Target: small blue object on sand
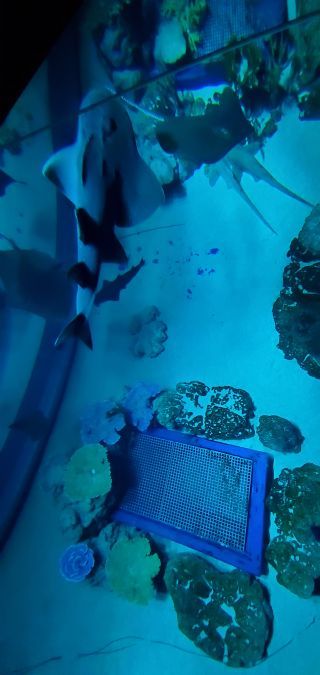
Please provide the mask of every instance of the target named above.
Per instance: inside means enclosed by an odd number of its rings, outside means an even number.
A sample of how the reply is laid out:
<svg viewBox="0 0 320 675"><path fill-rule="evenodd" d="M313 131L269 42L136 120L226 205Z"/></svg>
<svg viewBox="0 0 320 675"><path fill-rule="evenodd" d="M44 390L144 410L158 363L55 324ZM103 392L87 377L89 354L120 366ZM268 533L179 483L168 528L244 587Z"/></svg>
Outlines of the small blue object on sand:
<svg viewBox="0 0 320 675"><path fill-rule="evenodd" d="M162 429L148 432L135 434L128 450L130 484L120 506L114 514L114 519L173 540L221 560L257 576L265 571L264 555L265 539L265 499L269 472L272 467L271 457L265 453Z"/></svg>

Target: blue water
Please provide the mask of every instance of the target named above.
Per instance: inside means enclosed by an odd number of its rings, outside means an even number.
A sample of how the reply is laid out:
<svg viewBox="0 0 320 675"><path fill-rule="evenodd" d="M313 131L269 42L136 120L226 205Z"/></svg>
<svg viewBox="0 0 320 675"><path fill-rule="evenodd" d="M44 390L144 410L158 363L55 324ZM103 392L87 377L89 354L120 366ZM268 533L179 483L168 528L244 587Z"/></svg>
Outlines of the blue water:
<svg viewBox="0 0 320 675"><path fill-rule="evenodd" d="M279 34L219 53L219 60L202 57L213 25L203 3L196 14L186 12L187 3L150 3L144 15L143 4L128 0L99 7L92 3L68 28L9 115L4 131L20 135L20 153L3 148L0 244L0 392L0 512L2 629L0 675L18 672L66 675L131 674L221 673L229 667L274 674L311 675L318 667L315 643L319 619L319 439L320 321L319 307L320 217L318 208L320 117L317 68L319 19L315 18ZM203 449L192 464L189 446L179 442L171 459L168 450L143 471L130 462L132 437L158 429L191 436ZM262 26L261 3L243 3L238 38ZM242 570L260 568L242 561L256 549L250 538L256 530L263 541L262 573L255 577ZM157 513L153 512L153 496L137 478L151 473L153 484L162 483L162 503L157 490ZM271 466L265 498L263 480L254 464L257 453ZM225 456L215 472L212 440L225 444ZM136 489L147 501L138 514L129 502ZM114 515L124 502L130 516L116 522ZM267 19L269 27L279 22L270 5ZM221 35L225 35L227 15L220 12ZM122 86L124 96L109 93Z"/></svg>

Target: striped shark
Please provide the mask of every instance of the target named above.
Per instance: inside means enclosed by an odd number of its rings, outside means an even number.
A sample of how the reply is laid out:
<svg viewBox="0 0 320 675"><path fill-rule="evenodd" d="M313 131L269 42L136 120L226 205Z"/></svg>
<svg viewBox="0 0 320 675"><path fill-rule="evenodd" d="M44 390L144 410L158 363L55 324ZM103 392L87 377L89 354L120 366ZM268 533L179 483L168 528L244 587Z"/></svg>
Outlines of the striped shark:
<svg viewBox="0 0 320 675"><path fill-rule="evenodd" d="M164 199L163 190L158 180L139 154L130 118L123 104L117 99L107 100L108 92L104 89L95 89L84 98L79 115L77 137L74 144L60 150L49 158L43 168L43 173L65 196L74 205L78 229L78 249L77 262L69 271L69 277L78 284L76 316L65 327L55 341L55 346L60 347L68 337L77 337L92 350L93 344L88 318L93 305L100 276L101 264L105 262L123 262L127 260L126 254L114 231L115 226L126 227L138 224L150 216L160 206Z"/></svg>

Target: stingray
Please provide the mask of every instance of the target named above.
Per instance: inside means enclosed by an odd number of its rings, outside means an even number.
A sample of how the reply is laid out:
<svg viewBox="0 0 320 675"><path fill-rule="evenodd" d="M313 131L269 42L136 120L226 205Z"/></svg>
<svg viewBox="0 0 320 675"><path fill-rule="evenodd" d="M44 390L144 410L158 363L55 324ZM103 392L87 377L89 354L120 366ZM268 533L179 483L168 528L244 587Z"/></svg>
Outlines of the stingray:
<svg viewBox="0 0 320 675"><path fill-rule="evenodd" d="M123 289L125 289L130 282L144 265L145 261L143 259L136 265L131 267L128 271L123 274L118 275L113 281L104 281L102 287L95 297L94 303L97 307L102 303L108 301L118 301L120 298L120 294Z"/></svg>
<svg viewBox="0 0 320 675"><path fill-rule="evenodd" d="M219 161L236 145L241 142L253 133L253 128L244 116L237 95L229 88L225 88L218 103L208 105L204 115L171 117L156 125L156 137L163 150L176 156L181 159L193 162L198 167L204 163L211 164Z"/></svg>
<svg viewBox="0 0 320 675"><path fill-rule="evenodd" d="M250 207L267 228L277 235L276 231L259 210L246 193L241 184L242 175L246 173L252 177L256 182L262 180L290 197L309 207L314 207L312 203L295 193L275 179L271 173L255 158L254 154L258 151L259 146L256 142L248 146L238 146L229 151L223 159L213 167L209 167L208 171L210 178L210 184L214 185L220 174L223 177L227 185L235 190Z"/></svg>

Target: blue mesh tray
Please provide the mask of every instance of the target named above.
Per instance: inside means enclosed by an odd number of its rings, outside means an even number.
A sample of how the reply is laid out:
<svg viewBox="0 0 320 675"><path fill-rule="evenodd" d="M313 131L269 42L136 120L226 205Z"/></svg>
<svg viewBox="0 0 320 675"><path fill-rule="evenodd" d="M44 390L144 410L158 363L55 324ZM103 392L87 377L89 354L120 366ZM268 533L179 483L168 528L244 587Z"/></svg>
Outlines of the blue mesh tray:
<svg viewBox="0 0 320 675"><path fill-rule="evenodd" d="M114 519L173 540L215 557L253 574L261 574L264 569L265 518L265 500L268 472L271 467L271 457L265 453L162 429L135 435L128 449L128 460L131 477L130 484L118 509L113 515Z"/></svg>

